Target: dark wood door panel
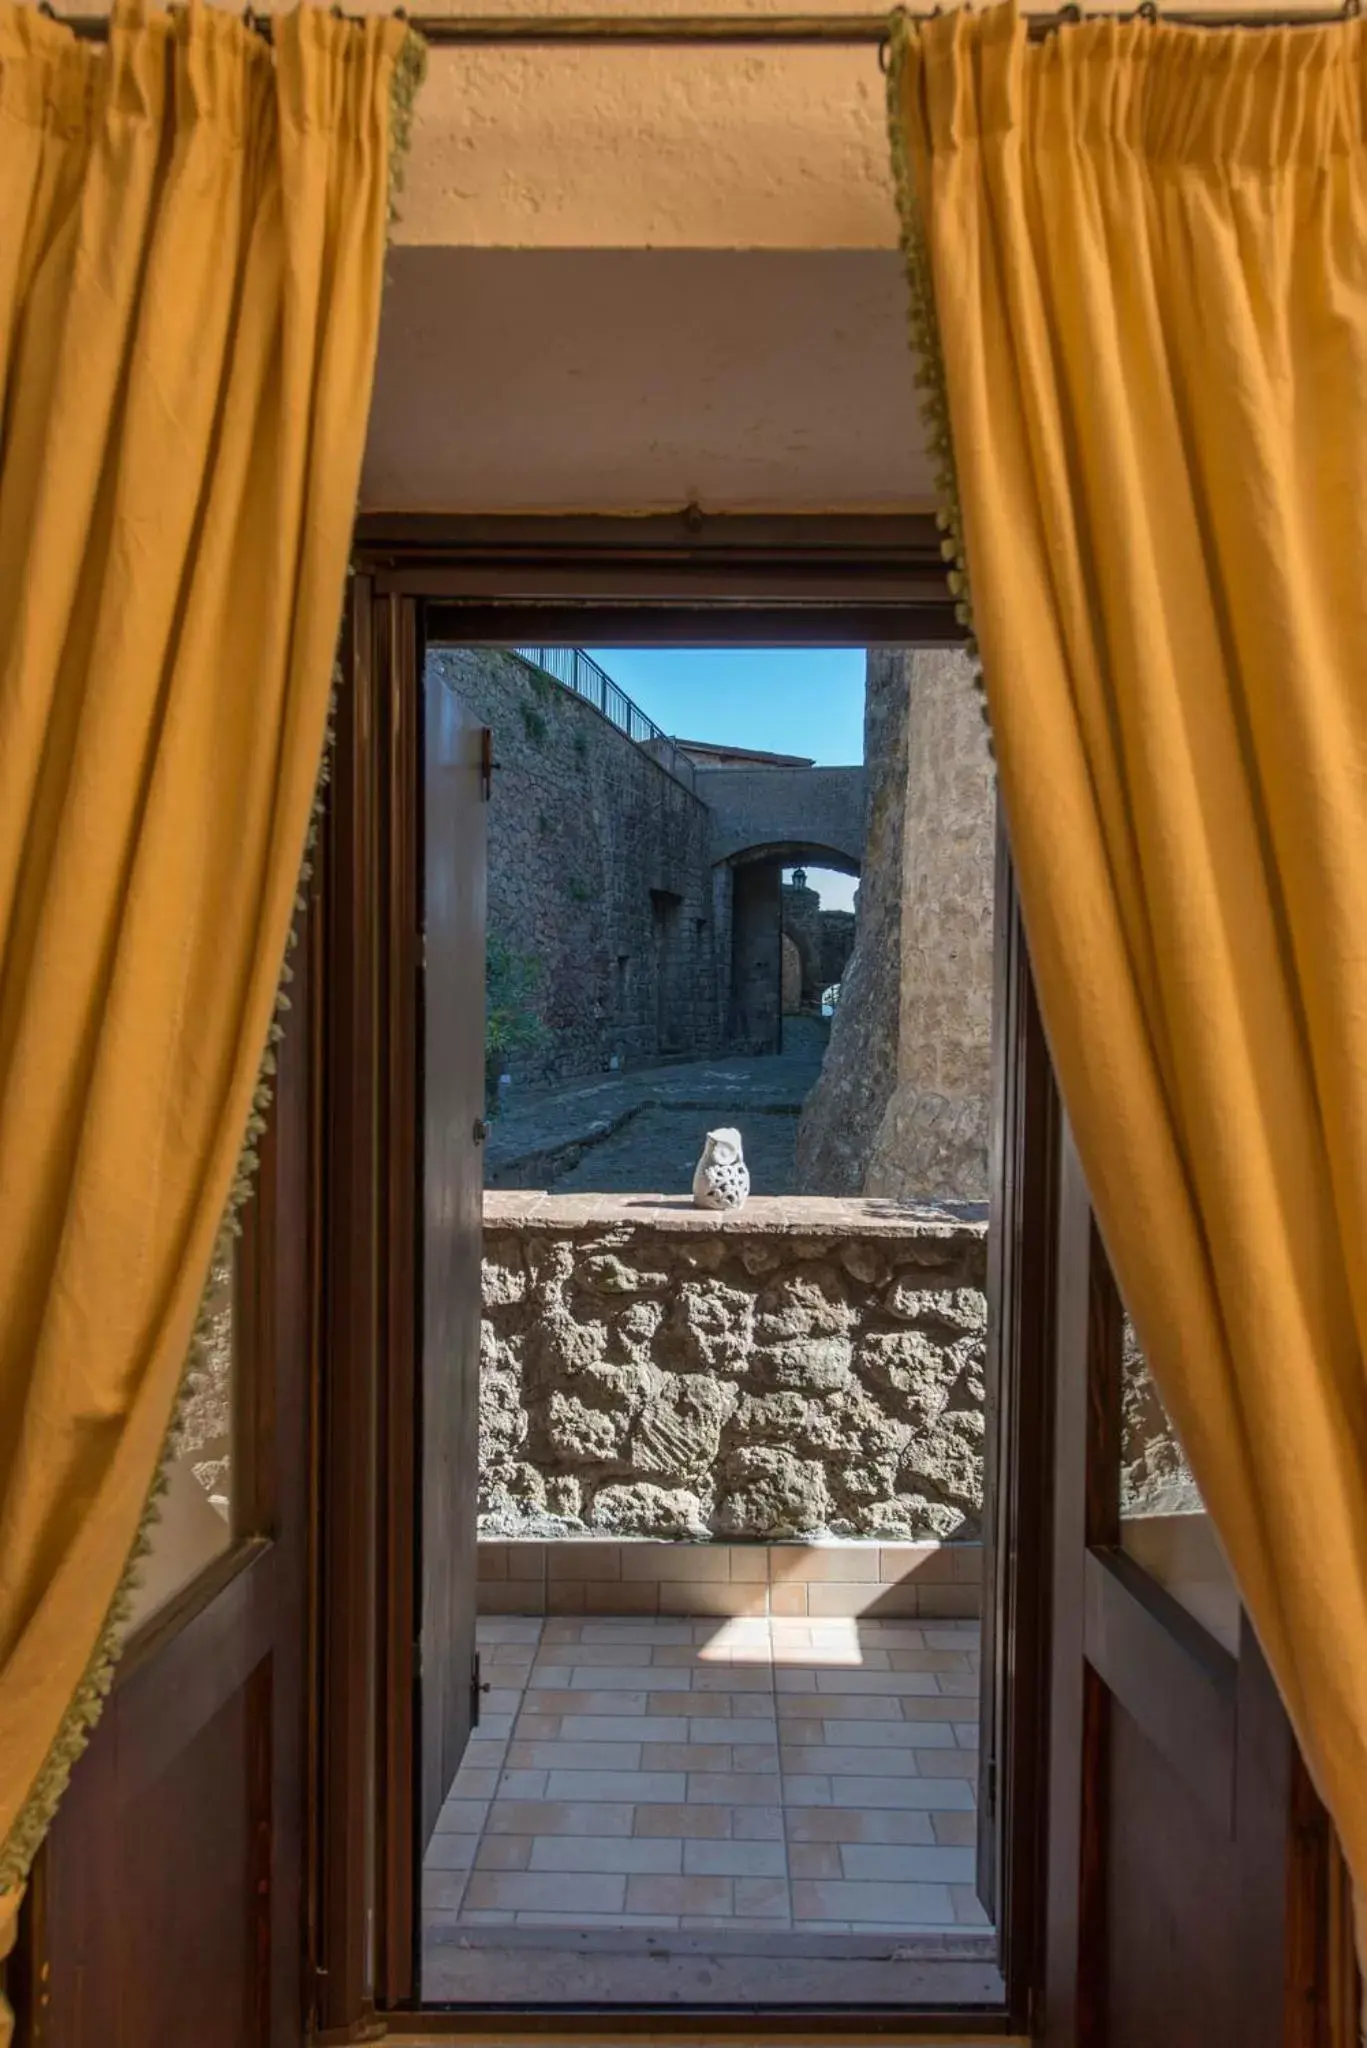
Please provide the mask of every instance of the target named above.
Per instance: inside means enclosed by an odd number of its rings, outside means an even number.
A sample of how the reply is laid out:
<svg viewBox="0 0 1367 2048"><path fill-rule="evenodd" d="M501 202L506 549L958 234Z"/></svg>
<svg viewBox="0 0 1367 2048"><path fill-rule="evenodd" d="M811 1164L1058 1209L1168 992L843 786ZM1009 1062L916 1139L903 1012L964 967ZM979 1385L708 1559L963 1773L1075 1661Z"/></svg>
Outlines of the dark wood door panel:
<svg viewBox="0 0 1367 2048"><path fill-rule="evenodd" d="M1234 1822L1238 1662L1165 1591L1117 1548L1089 1549L1084 1560L1085 1586L1084 1654L1108 1692L1144 1734L1188 1792L1204 1808L1213 1827L1228 1834Z"/></svg>
<svg viewBox="0 0 1367 2048"><path fill-rule="evenodd" d="M274 1111L262 1144L257 1195L242 1219L233 1351L235 1543L148 1619L130 1643L102 1718L78 1764L35 1869L24 1939L21 2025L37 2048L295 2048L306 2021L305 1857L311 1364L314 1333L314 1133L307 1007L314 982L315 925L297 956L294 1024L280 1045Z"/></svg>
<svg viewBox="0 0 1367 2048"><path fill-rule="evenodd" d="M38 1916L51 1941L34 2041L70 2048L180 2048L187 2039L209 2048L268 2048L273 1964L272 1811L273 1705L275 1682L269 1628L271 1559L256 1558L227 1591L114 1694L50 1834L39 1881ZM223 1627L219 1604L248 1617L244 1628Z"/></svg>
<svg viewBox="0 0 1367 2048"><path fill-rule="evenodd" d="M485 733L440 673L425 677L417 648L412 661L425 706L422 772L423 850L423 975L421 1075L422 1328L421 1409L421 1845L429 1839L471 1733L475 1614L479 1335L481 1293L484 1073Z"/></svg>
<svg viewBox="0 0 1367 2048"><path fill-rule="evenodd" d="M1219 1826L1140 1726L1113 1697L1108 1704L1104 1798L1111 1817L1105 1852L1105 2048L1248 2048L1235 2029L1231 2000L1238 1987L1238 1853L1232 1833Z"/></svg>
<svg viewBox="0 0 1367 2048"><path fill-rule="evenodd" d="M1248 1618L1237 1619L1226 1645L1120 1545L1124 1313L1071 1140L1065 1138L1059 1212L1049 1918L1043 2048L1328 2048L1332 1997L1328 1945L1314 1930L1327 1921L1330 1838Z"/></svg>

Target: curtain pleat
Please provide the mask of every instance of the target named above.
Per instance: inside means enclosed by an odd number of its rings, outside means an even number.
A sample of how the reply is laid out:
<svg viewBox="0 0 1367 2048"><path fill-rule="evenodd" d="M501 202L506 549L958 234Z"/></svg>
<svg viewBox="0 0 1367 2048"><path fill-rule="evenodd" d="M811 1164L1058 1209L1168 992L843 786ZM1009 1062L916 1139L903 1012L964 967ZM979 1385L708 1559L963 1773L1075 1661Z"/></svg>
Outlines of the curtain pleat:
<svg viewBox="0 0 1367 2048"><path fill-rule="evenodd" d="M0 1923L11 1920L27 1865L107 1682L127 1563L140 1536L224 1209L244 1191L239 1155L264 1103L261 1078L318 777L375 355L395 132L420 75L419 47L394 18L355 23L315 8L277 19L273 45L197 1L172 17L129 2L115 11L106 48L84 44L54 22L0 0L0 1475Z"/></svg>
<svg viewBox="0 0 1367 2048"><path fill-rule="evenodd" d="M1011 7L900 32L890 102L935 427L946 440L949 546L964 557L1034 972L1062 1092L1121 1288L1353 1872L1361 1902L1367 1882L1367 586L1367 143L1367 29L1361 21L1304 29L1200 31L1136 21L1080 23L1034 44Z"/></svg>

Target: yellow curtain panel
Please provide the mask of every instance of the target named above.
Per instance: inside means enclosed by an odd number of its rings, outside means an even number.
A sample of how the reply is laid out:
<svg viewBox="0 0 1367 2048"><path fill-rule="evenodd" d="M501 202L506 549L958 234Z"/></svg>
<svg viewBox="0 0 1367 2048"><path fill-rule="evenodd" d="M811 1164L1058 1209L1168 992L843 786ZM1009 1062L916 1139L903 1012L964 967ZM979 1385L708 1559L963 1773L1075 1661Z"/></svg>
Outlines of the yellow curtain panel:
<svg viewBox="0 0 1367 2048"><path fill-rule="evenodd" d="M348 23L318 7L278 20L273 47L222 11L116 11L106 48L80 42L54 22L0 0L0 1954L8 1944L23 1876L107 1684L128 1562L143 1526L216 1238L241 1185L239 1154L263 1104L262 1074L319 770L375 355L390 186L422 50L395 19Z"/></svg>
<svg viewBox="0 0 1367 2048"><path fill-rule="evenodd" d="M1120 1284L1363 1897L1367 1879L1367 472L1367 24L1229 32L1093 20L1031 43L1012 7L897 30L890 101L930 422L944 458L949 552L963 552L1039 997L1065 1101Z"/></svg>

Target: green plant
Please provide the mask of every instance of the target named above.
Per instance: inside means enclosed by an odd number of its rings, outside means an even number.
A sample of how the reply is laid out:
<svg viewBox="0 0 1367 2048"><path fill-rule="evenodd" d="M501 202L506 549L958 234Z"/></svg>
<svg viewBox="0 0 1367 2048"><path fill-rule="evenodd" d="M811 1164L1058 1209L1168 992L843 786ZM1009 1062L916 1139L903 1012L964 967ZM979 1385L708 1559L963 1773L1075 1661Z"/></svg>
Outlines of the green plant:
<svg viewBox="0 0 1367 2048"><path fill-rule="evenodd" d="M490 933L486 944L486 1102L492 1107L497 1101L497 1078L510 1058L540 1051L550 1034L536 1007L543 980L543 965L535 956L514 950L501 935Z"/></svg>
<svg viewBox="0 0 1367 2048"><path fill-rule="evenodd" d="M567 892L572 902L583 904L592 901L596 893L591 884L579 877L572 877L568 883Z"/></svg>
<svg viewBox="0 0 1367 2048"><path fill-rule="evenodd" d="M574 734L573 743L573 748L581 763L586 763L588 754L588 745L587 736L581 732Z"/></svg>
<svg viewBox="0 0 1367 2048"><path fill-rule="evenodd" d="M520 706L522 719L528 740L535 745L543 744L548 730L547 718L531 705Z"/></svg>

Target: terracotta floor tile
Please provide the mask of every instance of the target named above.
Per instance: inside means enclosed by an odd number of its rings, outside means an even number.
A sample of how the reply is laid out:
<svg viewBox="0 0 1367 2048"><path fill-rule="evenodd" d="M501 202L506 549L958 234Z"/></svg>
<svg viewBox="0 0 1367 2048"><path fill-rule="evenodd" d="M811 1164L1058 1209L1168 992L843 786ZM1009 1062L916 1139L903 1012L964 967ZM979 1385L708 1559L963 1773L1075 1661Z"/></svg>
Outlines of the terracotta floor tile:
<svg viewBox="0 0 1367 2048"><path fill-rule="evenodd" d="M955 1925L954 1907L947 1884L854 1882L845 1880L795 1880L792 1887L794 1921L842 1917L855 1925L872 1922L900 1927L912 1922Z"/></svg>
<svg viewBox="0 0 1367 2048"><path fill-rule="evenodd" d="M787 1870L784 1844L780 1841L719 1841L698 1840L684 1842L682 1869L688 1875L728 1876L738 1878L786 1878Z"/></svg>
<svg viewBox="0 0 1367 2048"><path fill-rule="evenodd" d="M550 1741L515 1741L510 1746L507 1759L509 1768L533 1769L600 1770L638 1770L642 1764L642 1746L639 1741L571 1740L558 1738Z"/></svg>
<svg viewBox="0 0 1367 2048"><path fill-rule="evenodd" d="M483 1871L516 1871L528 1868L534 1838L517 1835L489 1835L479 1844L475 1867Z"/></svg>
<svg viewBox="0 0 1367 2048"><path fill-rule="evenodd" d="M496 1801L490 1809L486 1829L488 1834L523 1834L531 1836L562 1834L625 1836L631 1834L634 1809L630 1803L598 1801L582 1804L559 1801L507 1801Z"/></svg>
<svg viewBox="0 0 1367 2048"><path fill-rule="evenodd" d="M734 1807L772 1804L779 1787L772 1774L763 1773L689 1771L687 1779L687 1803L722 1804Z"/></svg>
<svg viewBox="0 0 1367 2048"><path fill-rule="evenodd" d="M432 1840L424 1876L423 1927L735 1928L904 1934L985 1925L974 1893L978 1628L898 1619L604 1616L601 1612L553 1618L502 1616L480 1622L481 1653L495 1686Z"/></svg>
<svg viewBox="0 0 1367 2048"><path fill-rule="evenodd" d="M976 1844L978 1825L977 1813L951 1812L936 1812L932 1817L935 1839L942 1844L956 1846Z"/></svg>
<svg viewBox="0 0 1367 2048"><path fill-rule="evenodd" d="M675 1838L625 1837L550 1836L537 1838L530 1845L529 1869L539 1872L591 1872L627 1875L642 1874L663 1875L680 1874L684 1869L684 1848L696 1846ZM963 1852L939 1851L944 1856Z"/></svg>
<svg viewBox="0 0 1367 2048"><path fill-rule="evenodd" d="M576 1914L580 1912L614 1914L624 1910L627 1880L624 1876L580 1873L552 1874L475 1872L467 1885L466 1898L472 1909L518 1912L531 1911Z"/></svg>
<svg viewBox="0 0 1367 2048"><path fill-rule="evenodd" d="M686 1775L681 1772L559 1770L548 1773L545 1798L577 1803L629 1801L633 1803L681 1802L688 1797Z"/></svg>
<svg viewBox="0 0 1367 2048"><path fill-rule="evenodd" d="M843 1877L852 1880L865 1880L972 1884L976 1859L973 1849L936 1846L845 1844L840 1851Z"/></svg>
<svg viewBox="0 0 1367 2048"><path fill-rule="evenodd" d="M732 1766L732 1752L730 1744L699 1741L644 1743L641 1754L641 1767L646 1770L683 1771L729 1771Z"/></svg>
<svg viewBox="0 0 1367 2048"><path fill-rule="evenodd" d="M734 1909L738 1919L760 1919L768 1921L787 1921L790 1916L789 1886L786 1879L758 1878L737 1878L734 1887Z"/></svg>
<svg viewBox="0 0 1367 2048"><path fill-rule="evenodd" d="M465 1871L428 1870L424 1872L421 1890L422 1908L425 1913L442 1911L450 1917L455 1916L461 1907L469 1873Z"/></svg>
<svg viewBox="0 0 1367 2048"><path fill-rule="evenodd" d="M876 1722L899 1722L904 1718L900 1698L883 1694L836 1694L818 1693L813 1686L811 1691L792 1693L785 1690L776 1694L779 1719L800 1720L825 1717L842 1720Z"/></svg>
<svg viewBox="0 0 1367 2048"><path fill-rule="evenodd" d="M737 1807L731 1814L731 1834L734 1839L749 1841L781 1841L784 1833L784 1816L780 1806ZM699 1808L695 1811L720 1811L721 1809Z"/></svg>
<svg viewBox="0 0 1367 2048"><path fill-rule="evenodd" d="M722 1718L755 1721L773 1721L775 1714L775 1701L771 1692L717 1692L710 1689L700 1692L691 1692L687 1697L676 1695L650 1697L646 1712L668 1716L681 1715L693 1718Z"/></svg>
<svg viewBox="0 0 1367 2048"><path fill-rule="evenodd" d="M823 1842L806 1843L790 1842L786 1851L789 1873L794 1878L815 1879L840 1878L844 1873L839 1846L835 1843Z"/></svg>
<svg viewBox="0 0 1367 2048"><path fill-rule="evenodd" d="M627 1910L641 1913L700 1914L728 1914L733 1906L733 1882L730 1878L697 1876L663 1877L640 1876L627 1879Z"/></svg>
<svg viewBox="0 0 1367 2048"><path fill-rule="evenodd" d="M424 1871L467 1871L473 1866L479 1837L468 1833L438 1833L433 1835L424 1857Z"/></svg>
<svg viewBox="0 0 1367 2048"><path fill-rule="evenodd" d="M561 1717L558 1728L559 1738L568 1741L580 1742L667 1743L714 1739L692 1734L688 1720L681 1716L640 1714L578 1716L568 1715Z"/></svg>
<svg viewBox="0 0 1367 2048"><path fill-rule="evenodd" d="M931 1815L918 1811L852 1809L847 1807L817 1808L799 1812L789 1812L787 1816L789 1844L816 1843L905 1843L930 1844L940 1839L934 1829ZM976 1824L976 1816L957 1814L948 1816L934 1815L934 1821L945 1818Z"/></svg>
<svg viewBox="0 0 1367 2048"><path fill-rule="evenodd" d="M440 1812L436 1826L436 1832L473 1833L478 1834L483 1828L488 1808L488 1800L468 1800L448 1798Z"/></svg>
<svg viewBox="0 0 1367 2048"><path fill-rule="evenodd" d="M601 1690L565 1687L527 1692L528 1710L538 1713L581 1716L613 1715L644 1715L652 1698L643 1690ZM665 1709L670 1712L682 1712L687 1710L683 1706Z"/></svg>
<svg viewBox="0 0 1367 2048"><path fill-rule="evenodd" d="M730 1839L733 1815L725 1807L709 1807L667 1803L658 1805L644 1805L636 1809L634 1831L637 1836L660 1836L687 1839Z"/></svg>

